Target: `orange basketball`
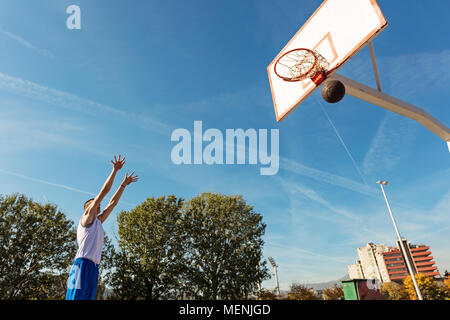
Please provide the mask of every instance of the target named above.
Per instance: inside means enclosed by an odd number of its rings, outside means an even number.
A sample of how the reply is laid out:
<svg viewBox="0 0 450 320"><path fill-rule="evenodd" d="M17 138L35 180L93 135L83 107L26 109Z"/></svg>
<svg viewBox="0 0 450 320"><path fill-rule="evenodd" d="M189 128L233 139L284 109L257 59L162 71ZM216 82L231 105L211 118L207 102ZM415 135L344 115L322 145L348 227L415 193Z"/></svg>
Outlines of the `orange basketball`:
<svg viewBox="0 0 450 320"><path fill-rule="evenodd" d="M331 80L324 83L322 88L321 91L322 96L324 100L330 103L335 103L339 101L344 97L345 93L345 87L343 83L337 80Z"/></svg>

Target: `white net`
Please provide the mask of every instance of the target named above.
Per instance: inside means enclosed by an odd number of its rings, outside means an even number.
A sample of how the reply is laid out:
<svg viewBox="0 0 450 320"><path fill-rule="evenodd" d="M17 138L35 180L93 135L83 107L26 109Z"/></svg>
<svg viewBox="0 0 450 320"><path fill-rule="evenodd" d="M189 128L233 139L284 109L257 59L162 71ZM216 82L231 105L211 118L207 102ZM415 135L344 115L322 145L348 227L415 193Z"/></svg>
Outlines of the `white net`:
<svg viewBox="0 0 450 320"><path fill-rule="evenodd" d="M287 81L300 81L307 78L311 78L318 72L327 70L329 65L325 58L316 51L305 49L296 49L284 54L277 62L275 66L275 71L278 76Z"/></svg>

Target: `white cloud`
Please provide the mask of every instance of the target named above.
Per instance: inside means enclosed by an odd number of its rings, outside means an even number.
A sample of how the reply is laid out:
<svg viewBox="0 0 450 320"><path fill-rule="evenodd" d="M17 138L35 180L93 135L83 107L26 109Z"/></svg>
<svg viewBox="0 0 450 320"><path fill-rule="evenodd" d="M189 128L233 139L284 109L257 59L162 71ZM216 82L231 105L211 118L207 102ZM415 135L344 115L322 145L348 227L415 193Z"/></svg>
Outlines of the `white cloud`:
<svg viewBox="0 0 450 320"><path fill-rule="evenodd" d="M95 197L97 194L65 185L52 182L41 179L28 176L14 172L6 170L0 169L0 173L6 174L12 176L13 176L30 181L38 183L43 184L49 185L57 188L69 191L88 195L93 196ZM121 201L121 203L134 206L136 204L132 204L122 201Z"/></svg>
<svg viewBox="0 0 450 320"><path fill-rule="evenodd" d="M1 172L5 174L17 177L31 181L39 183L48 185L62 189L63 189L74 192L95 196L96 194L82 190L68 186L51 182L44 180L32 177L27 176L17 173L1 169L0 168L0 172Z"/></svg>
<svg viewBox="0 0 450 320"><path fill-rule="evenodd" d="M79 150L103 157L109 157L110 155L104 152L99 148L99 144L88 139L89 133L93 129L69 120L56 121L48 118L40 119L33 118L33 114L16 106L9 111L0 113L0 135L2 138L0 144L0 154L10 156L15 153L35 149L41 150L50 148L55 149L66 147Z"/></svg>
<svg viewBox="0 0 450 320"><path fill-rule="evenodd" d="M0 29L0 34L1 34L15 41L21 45L41 55L48 57L53 57L53 54L47 50L35 46L21 37L12 33L9 32L1 28Z"/></svg>
<svg viewBox="0 0 450 320"><path fill-rule="evenodd" d="M71 93L46 87L30 81L0 73L0 90L24 97L39 101L53 106L87 114L91 116L113 116L128 122L138 125L142 128L159 134L169 136L173 128L161 121L148 116L136 114L83 98Z"/></svg>
<svg viewBox="0 0 450 320"><path fill-rule="evenodd" d="M450 70L450 50L446 49L439 52L421 52L392 56L386 56L376 55L377 66L379 71L382 90L387 93L393 96L403 100L407 98L407 102L414 104L413 98L419 93L429 92L447 88L447 85L450 81L450 74L447 72L439 72L435 70ZM375 88L375 77L370 58L368 47L363 49L360 53L349 61L339 72L353 79L364 83Z"/></svg>
<svg viewBox="0 0 450 320"><path fill-rule="evenodd" d="M364 184L355 181L351 179L330 173L320 170L308 167L302 164L290 159L286 158L280 158L280 169L288 171L292 173L303 175L311 178L318 181L337 186L369 196L374 197L379 197L375 189Z"/></svg>
<svg viewBox="0 0 450 320"><path fill-rule="evenodd" d="M415 129L415 123L412 121L404 119L402 116L388 112L380 124L367 152L363 162L363 169L366 174L379 175L385 175L388 171L393 169L402 162L403 159L408 156L410 147L413 141Z"/></svg>

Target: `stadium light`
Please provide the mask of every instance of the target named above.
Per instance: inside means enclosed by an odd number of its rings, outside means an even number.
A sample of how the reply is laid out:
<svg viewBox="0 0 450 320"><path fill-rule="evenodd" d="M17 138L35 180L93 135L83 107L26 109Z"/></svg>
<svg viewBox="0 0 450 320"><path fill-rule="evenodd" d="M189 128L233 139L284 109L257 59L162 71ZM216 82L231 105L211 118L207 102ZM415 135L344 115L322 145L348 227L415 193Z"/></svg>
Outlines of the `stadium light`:
<svg viewBox="0 0 450 320"><path fill-rule="evenodd" d="M272 257L268 257L268 259L272 266L274 270L276 279L276 288L278 293L278 297L280 297L280 293L279 282L278 277L277 266L274 259Z"/></svg>

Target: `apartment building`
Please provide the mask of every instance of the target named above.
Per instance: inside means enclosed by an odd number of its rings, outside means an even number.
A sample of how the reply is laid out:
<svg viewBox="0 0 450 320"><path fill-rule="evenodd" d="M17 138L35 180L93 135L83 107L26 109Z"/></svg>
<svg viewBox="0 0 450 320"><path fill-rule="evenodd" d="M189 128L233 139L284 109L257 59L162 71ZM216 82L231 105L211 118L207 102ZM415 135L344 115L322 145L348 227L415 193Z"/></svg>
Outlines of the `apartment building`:
<svg viewBox="0 0 450 320"><path fill-rule="evenodd" d="M420 273L432 277L440 277L440 274L429 246L423 245L424 244L414 245L409 244L404 246L408 252L407 253L409 259L414 273ZM383 253L385 264L391 281L401 281L409 275L405 261L403 256L398 248L390 248L389 251Z"/></svg>
<svg viewBox="0 0 450 320"><path fill-rule="evenodd" d="M400 250L400 244L397 240L397 247L389 247L383 244L376 245L372 243L368 243L365 247L358 248L358 252L359 260L354 264L348 266L348 272L351 279L376 279L382 282L396 281L400 282L409 275L405 259ZM431 277L441 277L431 252L430 247L422 244L412 245L404 239L402 240L407 251L406 254L413 269L413 273L421 273Z"/></svg>
<svg viewBox="0 0 450 320"><path fill-rule="evenodd" d="M384 244L375 245L374 243L369 243L364 247L357 248L359 259L356 264L348 266L348 270L350 278L355 279L376 279L382 282L389 281L389 277L388 272L385 265L383 253L388 251L389 247Z"/></svg>

